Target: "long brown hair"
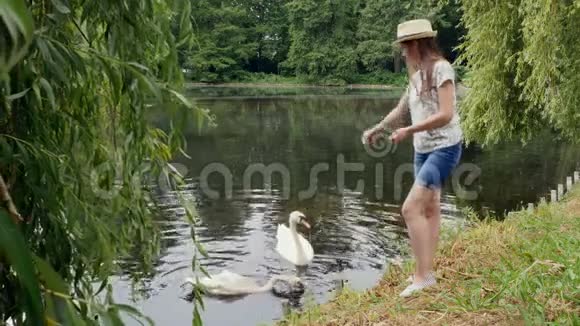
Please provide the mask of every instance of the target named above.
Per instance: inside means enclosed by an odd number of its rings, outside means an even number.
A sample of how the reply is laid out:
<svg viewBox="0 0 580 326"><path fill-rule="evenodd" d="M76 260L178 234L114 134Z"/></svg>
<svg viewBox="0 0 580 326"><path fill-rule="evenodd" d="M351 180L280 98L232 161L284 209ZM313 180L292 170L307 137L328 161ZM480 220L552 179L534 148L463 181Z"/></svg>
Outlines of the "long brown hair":
<svg viewBox="0 0 580 326"><path fill-rule="evenodd" d="M409 79L412 83L412 75L420 68L421 74L422 86L420 92L420 96L426 95L430 97L433 86L433 70L435 62L444 58L434 37L430 37L428 38L424 38L412 40L402 43L407 43L416 42L420 58L420 62L426 66L420 67L416 67L412 65L407 61L407 66L409 73Z"/></svg>

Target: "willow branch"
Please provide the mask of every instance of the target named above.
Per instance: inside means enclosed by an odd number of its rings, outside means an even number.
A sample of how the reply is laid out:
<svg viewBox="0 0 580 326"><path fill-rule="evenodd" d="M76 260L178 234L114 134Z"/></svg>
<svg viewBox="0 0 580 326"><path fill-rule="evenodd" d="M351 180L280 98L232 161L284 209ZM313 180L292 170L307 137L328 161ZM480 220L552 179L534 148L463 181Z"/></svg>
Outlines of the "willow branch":
<svg viewBox="0 0 580 326"><path fill-rule="evenodd" d="M75 19L71 19L71 20L77 29L80 33L83 38L84 38L88 45L88 46L92 48L92 43L88 38L76 21Z"/></svg>
<svg viewBox="0 0 580 326"><path fill-rule="evenodd" d="M0 174L0 199L5 205L14 223L18 224L19 223L23 221L22 217L21 216L18 212L15 206L9 193L8 188L2 176Z"/></svg>

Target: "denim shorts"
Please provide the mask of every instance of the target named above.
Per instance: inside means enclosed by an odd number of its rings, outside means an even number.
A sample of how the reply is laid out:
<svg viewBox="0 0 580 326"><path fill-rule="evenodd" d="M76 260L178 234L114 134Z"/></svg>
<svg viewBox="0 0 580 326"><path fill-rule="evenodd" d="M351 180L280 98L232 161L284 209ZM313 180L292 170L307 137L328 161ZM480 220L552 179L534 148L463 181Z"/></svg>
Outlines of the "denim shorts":
<svg viewBox="0 0 580 326"><path fill-rule="evenodd" d="M415 183L422 186L433 189L434 188L441 189L445 181L459 162L462 152L462 143L460 142L456 144L448 147L441 148L427 153L415 153L414 159Z"/></svg>

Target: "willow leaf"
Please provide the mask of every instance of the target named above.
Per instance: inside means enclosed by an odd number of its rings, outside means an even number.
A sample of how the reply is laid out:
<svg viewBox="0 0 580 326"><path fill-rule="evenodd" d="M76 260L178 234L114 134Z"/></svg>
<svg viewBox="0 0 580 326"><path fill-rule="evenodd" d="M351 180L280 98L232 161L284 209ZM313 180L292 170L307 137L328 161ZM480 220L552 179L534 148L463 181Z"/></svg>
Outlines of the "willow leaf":
<svg viewBox="0 0 580 326"><path fill-rule="evenodd" d="M197 307L195 307L194 310L193 315L192 326L202 326L203 323L202 322L200 313Z"/></svg>
<svg viewBox="0 0 580 326"><path fill-rule="evenodd" d="M0 251L6 259L16 274L22 287L22 303L27 315L26 322L27 325L43 325L44 311L41 299L41 291L36 276L32 258L22 234L5 211L1 208L0 213Z"/></svg>
<svg viewBox="0 0 580 326"><path fill-rule="evenodd" d="M30 88L26 88L26 89L20 92L13 94L10 95L5 98L11 101L24 97L30 90Z"/></svg>
<svg viewBox="0 0 580 326"><path fill-rule="evenodd" d="M161 91L156 82L152 80L147 76L143 74L136 69L131 66L127 66L128 68L142 85L144 85L150 93L154 95L156 99L160 102L162 102L162 98Z"/></svg>
<svg viewBox="0 0 580 326"><path fill-rule="evenodd" d="M51 0L52 3L57 10L58 11L63 14L68 14L71 12L69 8L63 2L59 0Z"/></svg>
<svg viewBox="0 0 580 326"><path fill-rule="evenodd" d="M0 52L0 73L5 74L25 56L32 39L34 26L32 18L23 0L0 0L0 19L8 30L12 39L12 50L4 47L0 50L5 52ZM23 38L22 42L19 41Z"/></svg>
<svg viewBox="0 0 580 326"><path fill-rule="evenodd" d="M0 0L0 15L10 15L13 21L18 27L25 38L25 39L30 40L33 34L34 28L33 20L30 14L25 5L24 1L20 0Z"/></svg>
<svg viewBox="0 0 580 326"><path fill-rule="evenodd" d="M115 304L115 306L118 310L126 312L135 317L135 320L139 322L142 326L143 324L140 320L144 320L148 323L146 324L153 326L154 324L153 320L150 318L142 314L140 311L133 307L128 305L122 304Z"/></svg>
<svg viewBox="0 0 580 326"><path fill-rule="evenodd" d="M39 82L46 92L49 100L49 102L53 109L56 109L56 104L55 95L52 87L46 79L42 78L40 78Z"/></svg>
<svg viewBox="0 0 580 326"><path fill-rule="evenodd" d="M193 108L194 107L191 101L188 99L182 94L172 89L167 89L167 91L180 101L179 102L189 108Z"/></svg>

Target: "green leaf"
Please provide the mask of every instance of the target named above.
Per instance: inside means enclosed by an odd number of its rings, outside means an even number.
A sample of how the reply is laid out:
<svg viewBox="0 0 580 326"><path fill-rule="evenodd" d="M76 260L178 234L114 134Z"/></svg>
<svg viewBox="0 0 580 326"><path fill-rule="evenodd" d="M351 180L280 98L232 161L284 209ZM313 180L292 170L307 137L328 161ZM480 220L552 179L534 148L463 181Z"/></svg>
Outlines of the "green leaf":
<svg viewBox="0 0 580 326"><path fill-rule="evenodd" d="M61 277L50 265L50 264L43 259L33 254L33 259L39 272L44 282L46 288L52 291L67 295L69 294L69 288L68 286Z"/></svg>
<svg viewBox="0 0 580 326"><path fill-rule="evenodd" d="M197 242L196 240L195 245L197 249L204 258L208 258L208 254L204 247L203 246L198 240Z"/></svg>
<svg viewBox="0 0 580 326"><path fill-rule="evenodd" d="M201 309L205 309L205 306L203 300L203 295L202 291L203 291L201 287L198 287L194 289L195 293L195 301L197 306L198 304L200 308L201 306ZM208 278L209 276L207 272L204 273ZM196 305L196 309L200 309L197 307Z"/></svg>
<svg viewBox="0 0 580 326"><path fill-rule="evenodd" d="M52 321L61 325L67 325L82 326L87 324L81 319L77 310L69 299L64 298L60 296L55 295L51 293L44 294L44 299L46 303L46 307L45 318L50 318Z"/></svg>
<svg viewBox="0 0 580 326"><path fill-rule="evenodd" d="M47 49L50 53L50 60L47 60L46 64L51 70L60 80L61 82L66 83L70 81L70 77L66 75L64 68L69 64L69 61L64 58L63 54L68 56L67 50L61 47L61 50L57 49L58 43L56 42L46 41L45 45Z"/></svg>
<svg viewBox="0 0 580 326"><path fill-rule="evenodd" d="M144 319L149 325L153 326L154 324L153 320L150 318L142 314L140 311L133 307L128 305L122 304L116 304L115 306L118 310L123 311L124 311L135 317L135 318L139 323L143 325L144 324L140 322L140 319Z"/></svg>
<svg viewBox="0 0 580 326"><path fill-rule="evenodd" d="M97 295L103 291L108 284L108 279L104 279L101 283L101 284L98 289L93 293L96 295Z"/></svg>
<svg viewBox="0 0 580 326"><path fill-rule="evenodd" d="M146 76L130 65L126 66L134 75L141 84L145 86L149 91L151 94L155 95L156 99L160 102L162 101L162 97L160 89L155 81L151 80L150 78Z"/></svg>
<svg viewBox="0 0 580 326"><path fill-rule="evenodd" d="M32 258L25 241L20 231L12 221L4 209L0 210L0 251L15 272L23 289L22 297L23 303L23 309L26 313L26 324L31 325L44 325L44 312L41 297L41 291L36 276Z"/></svg>
<svg viewBox="0 0 580 326"><path fill-rule="evenodd" d="M192 326L202 326L203 324L201 318L201 316L199 311L196 306L193 313L193 315Z"/></svg>
<svg viewBox="0 0 580 326"><path fill-rule="evenodd" d="M183 148L179 148L178 151L178 152L186 158L189 159L191 159L191 156L184 151Z"/></svg>
<svg viewBox="0 0 580 326"><path fill-rule="evenodd" d="M44 298L45 304L45 319L52 321L50 322L58 323L58 319L57 314L58 316L58 311L54 302L53 298L54 297L50 295L46 295Z"/></svg>
<svg viewBox="0 0 580 326"><path fill-rule="evenodd" d="M69 286L62 278L52 267L50 264L43 259L33 254L33 257L36 267L44 282L45 288L51 291L63 295L61 296L50 293L45 294L45 300L50 300L56 321L64 325L73 325L78 326L87 324L81 320L76 309L73 306L71 301L62 296L69 296Z"/></svg>
<svg viewBox="0 0 580 326"><path fill-rule="evenodd" d="M45 40L41 38L38 38L35 42L36 47L40 50L40 53L45 61L53 61L51 53L48 48L47 43L49 43Z"/></svg>
<svg viewBox="0 0 580 326"><path fill-rule="evenodd" d="M45 78L40 78L40 81L39 79L41 85L45 90L47 94L47 96L52 107L54 110L56 107L56 102L54 92L52 87Z"/></svg>
<svg viewBox="0 0 580 326"><path fill-rule="evenodd" d="M108 326L115 326L115 323L111 317L108 311L98 311L98 315L100 320L103 325Z"/></svg>
<svg viewBox="0 0 580 326"><path fill-rule="evenodd" d="M68 14L71 12L69 8L64 3L59 0L51 0L54 6L57 10L58 11L63 14Z"/></svg>
<svg viewBox="0 0 580 326"><path fill-rule="evenodd" d="M175 97L183 104L187 107L189 108L193 108L194 107L192 103L182 94L172 89L167 89L167 91L173 95Z"/></svg>
<svg viewBox="0 0 580 326"><path fill-rule="evenodd" d="M39 84L35 82L34 84L33 82L32 88L36 98L37 103L36 103L39 108L42 108L42 97L40 89L38 85Z"/></svg>
<svg viewBox="0 0 580 326"><path fill-rule="evenodd" d="M179 8L175 8L175 10L181 13L179 20L179 37L176 46L178 48L185 45L188 47L192 46L194 40L194 36L192 27L191 22L191 1L187 0L183 1L179 1L175 6L179 5Z"/></svg>
<svg viewBox="0 0 580 326"><path fill-rule="evenodd" d="M118 104L120 100L122 89L122 77L121 75L122 71L103 58L97 56L97 58L104 73L109 79L113 101L114 104Z"/></svg>
<svg viewBox="0 0 580 326"><path fill-rule="evenodd" d="M20 92L13 94L10 95L6 97L9 101L12 101L21 98L27 94L30 89L31 88L28 88Z"/></svg>
<svg viewBox="0 0 580 326"><path fill-rule="evenodd" d="M31 39L33 34L34 28L32 16L31 16L23 0L2 0L0 3L0 16L9 16L18 27L26 39Z"/></svg>
<svg viewBox="0 0 580 326"><path fill-rule="evenodd" d="M106 286L107 290L105 297L105 302L109 307L96 307L103 323L108 326L122 326L123 323L119 315L119 310L113 299L112 291L112 287L110 284Z"/></svg>
<svg viewBox="0 0 580 326"><path fill-rule="evenodd" d="M127 64L131 66L141 70L144 74L145 73L149 72L149 69L145 66L135 62L128 62Z"/></svg>
<svg viewBox="0 0 580 326"><path fill-rule="evenodd" d="M112 307L107 310L107 313L112 324L112 326L124 326L124 323L123 323L121 318L120 317L118 308Z"/></svg>
<svg viewBox="0 0 580 326"><path fill-rule="evenodd" d="M0 19L8 30L12 41L12 49L2 46L0 54L0 75L7 73L15 65L23 58L27 51L33 36L34 27L32 17L26 7L24 1L20 0L2 0L0 3Z"/></svg>
<svg viewBox="0 0 580 326"><path fill-rule="evenodd" d="M203 126L203 122L206 117L205 112L202 110L197 110L196 114L197 126L196 125L198 132L201 132Z"/></svg>

